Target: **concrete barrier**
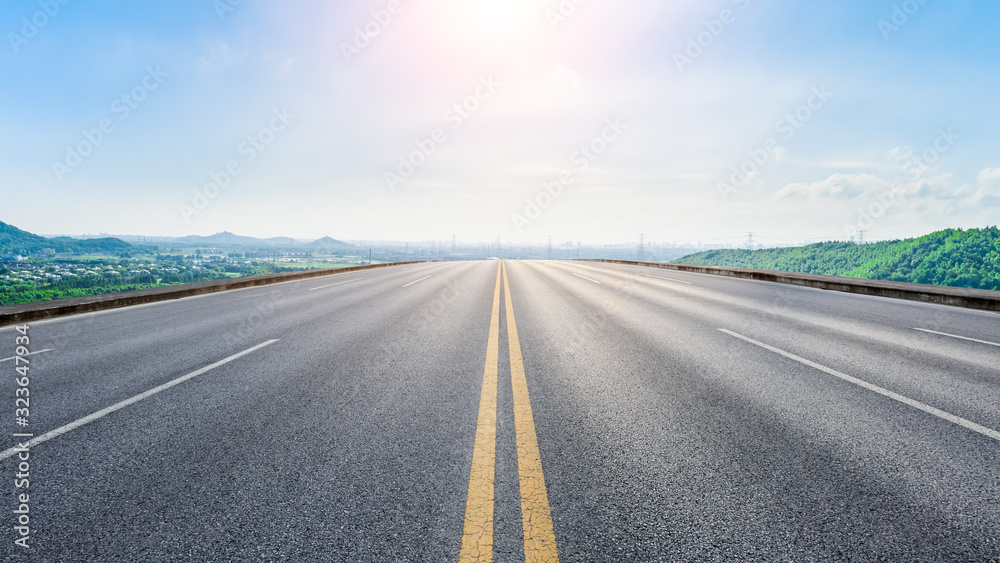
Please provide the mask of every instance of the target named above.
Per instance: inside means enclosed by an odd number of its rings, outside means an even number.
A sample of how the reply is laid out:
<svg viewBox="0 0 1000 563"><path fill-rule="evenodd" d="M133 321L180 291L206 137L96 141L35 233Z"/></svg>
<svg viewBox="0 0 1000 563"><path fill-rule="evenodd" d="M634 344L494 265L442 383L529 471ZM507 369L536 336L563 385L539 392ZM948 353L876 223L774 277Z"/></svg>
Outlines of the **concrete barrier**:
<svg viewBox="0 0 1000 563"><path fill-rule="evenodd" d="M740 278L788 284L828 290L941 304L989 311L1000 312L1000 291L962 288L891 281L859 279L834 276L751 269L682 264L601 259L590 259L586 261L613 263Z"/></svg>
<svg viewBox="0 0 1000 563"><path fill-rule="evenodd" d="M383 267L431 262L433 261L410 261L405 262L355 266L340 268L309 270L250 276L116 293L6 306L0 306L0 327L8 325L62 316L131 306L230 290L253 287Z"/></svg>

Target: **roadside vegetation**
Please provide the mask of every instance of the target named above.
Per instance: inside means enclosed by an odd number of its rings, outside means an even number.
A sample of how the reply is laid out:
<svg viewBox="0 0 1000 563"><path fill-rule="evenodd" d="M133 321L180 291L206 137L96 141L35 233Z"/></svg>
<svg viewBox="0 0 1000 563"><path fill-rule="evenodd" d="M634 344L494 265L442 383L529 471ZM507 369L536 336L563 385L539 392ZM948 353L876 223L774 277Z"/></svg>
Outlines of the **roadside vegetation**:
<svg viewBox="0 0 1000 563"><path fill-rule="evenodd" d="M995 226L981 229L947 229L916 238L859 244L848 242L825 242L800 247L751 250L722 249L691 254L673 262L677 263L760 269L841 276L846 277L897 281L981 289L1000 290L1000 230Z"/></svg>
<svg viewBox="0 0 1000 563"><path fill-rule="evenodd" d="M320 263L304 264L237 260L220 256L162 255L136 258L90 257L83 261L72 257L36 258L0 262L0 306L103 294L181 284L217 280L235 277L322 268L342 267L341 264Z"/></svg>

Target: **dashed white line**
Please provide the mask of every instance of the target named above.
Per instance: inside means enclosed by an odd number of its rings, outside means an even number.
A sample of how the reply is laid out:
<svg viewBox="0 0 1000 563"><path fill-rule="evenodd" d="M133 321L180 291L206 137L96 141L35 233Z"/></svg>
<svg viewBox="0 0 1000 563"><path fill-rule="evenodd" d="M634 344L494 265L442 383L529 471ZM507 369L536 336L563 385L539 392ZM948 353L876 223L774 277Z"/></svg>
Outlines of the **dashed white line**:
<svg viewBox="0 0 1000 563"><path fill-rule="evenodd" d="M344 281L332 284L325 285L309 289L309 291L312 291L325 288L344 284L349 283L363 279L364 278L356 278Z"/></svg>
<svg viewBox="0 0 1000 563"><path fill-rule="evenodd" d="M432 276L430 275L421 278L413 281L403 285L402 287L407 287L414 284L429 278Z"/></svg>
<svg viewBox="0 0 1000 563"><path fill-rule="evenodd" d="M602 283L598 281L593 279L573 272L568 272L575 276L585 279L592 282L596 284L600 284Z"/></svg>
<svg viewBox="0 0 1000 563"><path fill-rule="evenodd" d="M1000 343L988 341L946 333L927 329L919 328L914 328L914 330L955 338L989 345L996 346L1000 347Z"/></svg>
<svg viewBox="0 0 1000 563"><path fill-rule="evenodd" d="M690 282L677 279L647 274L638 273L638 275L648 277L665 280L689 285L694 285Z"/></svg>
<svg viewBox="0 0 1000 563"><path fill-rule="evenodd" d="M200 375L278 341L278 339L273 339L255 346L183 376L177 378L140 394L105 408L32 439L28 443L29 447L45 442L110 414L121 409ZM0 460L10 457L21 450L16 447L0 452Z"/></svg>
<svg viewBox="0 0 1000 563"><path fill-rule="evenodd" d="M795 355L726 329L719 328L720 331L798 362L869 390L955 424L959 425L993 439L1000 441L1000 431L986 427L891 391Z"/></svg>
<svg viewBox="0 0 1000 563"><path fill-rule="evenodd" d="M52 351L55 349L41 349L43 350L38 350L24 355L24 356L28 356L42 353L45 352ZM15 357L10 357L6 358L0 359L0 362L10 361L15 359Z"/></svg>

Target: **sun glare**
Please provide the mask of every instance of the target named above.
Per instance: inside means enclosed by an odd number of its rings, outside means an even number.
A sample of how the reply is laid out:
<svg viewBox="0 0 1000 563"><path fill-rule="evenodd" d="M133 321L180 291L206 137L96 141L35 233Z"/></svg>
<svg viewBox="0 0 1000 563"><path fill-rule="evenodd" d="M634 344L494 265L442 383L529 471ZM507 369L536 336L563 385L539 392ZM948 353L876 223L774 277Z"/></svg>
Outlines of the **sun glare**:
<svg viewBox="0 0 1000 563"><path fill-rule="evenodd" d="M486 22L502 27L510 24L515 17L517 9L514 3L489 0L481 0L475 3L475 9L478 13L479 18Z"/></svg>
<svg viewBox="0 0 1000 563"><path fill-rule="evenodd" d="M468 26L467 32L477 36L481 39L494 39L515 36L523 32L531 26L536 23L535 12L529 9L536 3L532 0L475 0L465 2L462 17L458 20Z"/></svg>

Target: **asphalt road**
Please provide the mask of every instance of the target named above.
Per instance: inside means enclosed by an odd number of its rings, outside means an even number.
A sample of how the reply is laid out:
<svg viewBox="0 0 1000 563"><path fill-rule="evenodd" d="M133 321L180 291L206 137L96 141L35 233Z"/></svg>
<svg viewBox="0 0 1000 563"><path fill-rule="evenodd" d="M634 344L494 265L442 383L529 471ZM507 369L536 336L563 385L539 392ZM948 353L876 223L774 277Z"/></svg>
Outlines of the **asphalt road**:
<svg viewBox="0 0 1000 563"><path fill-rule="evenodd" d="M27 427L15 426L16 329L0 327L0 369L4 375L0 426L7 434L1 448L0 557L13 561L454 561L492 554L494 561L631 561L1000 561L1000 314L690 273L585 262L504 261L508 292L496 261L397 266L30 323L30 414ZM16 545L20 494L29 493L28 549ZM19 453L16 433L32 433L37 441ZM26 455L30 487L15 487Z"/></svg>

